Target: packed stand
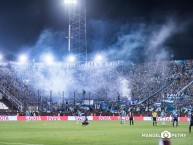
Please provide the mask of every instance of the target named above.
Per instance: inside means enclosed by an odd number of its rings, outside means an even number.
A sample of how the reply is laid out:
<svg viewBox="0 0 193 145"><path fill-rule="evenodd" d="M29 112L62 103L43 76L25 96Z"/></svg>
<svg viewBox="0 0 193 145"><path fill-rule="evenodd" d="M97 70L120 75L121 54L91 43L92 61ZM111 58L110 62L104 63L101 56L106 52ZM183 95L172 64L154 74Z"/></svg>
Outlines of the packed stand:
<svg viewBox="0 0 193 145"><path fill-rule="evenodd" d="M135 64L129 63L105 66L87 65L74 66L68 65L57 65L47 66L36 64L21 66L16 64L0 65L0 84L14 96L18 98L21 102L25 103L26 109L28 109L33 106L37 106L38 110L42 111L59 112L74 114L78 110L83 110L86 112L98 113L109 112L114 113L122 107L126 107L128 112L132 108L136 113L140 114L144 112L149 112L155 105L153 104L162 102L166 100L174 101L174 107L187 107L193 104L192 98L193 90L192 84L183 91L179 93L178 92L192 81L193 60L186 60L184 61L166 61ZM152 96L152 98L142 104L136 104L141 100L146 97L150 96L160 89L164 85L171 81L173 82L163 90ZM88 105L83 104L83 100L94 100L93 104Z"/></svg>

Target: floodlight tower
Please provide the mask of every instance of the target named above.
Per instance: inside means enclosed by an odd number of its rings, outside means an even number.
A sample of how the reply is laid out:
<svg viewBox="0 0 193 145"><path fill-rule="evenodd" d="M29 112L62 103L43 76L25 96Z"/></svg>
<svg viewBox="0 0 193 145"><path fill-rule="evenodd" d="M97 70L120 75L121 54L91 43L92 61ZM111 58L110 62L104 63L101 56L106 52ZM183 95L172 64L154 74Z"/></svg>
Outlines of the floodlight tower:
<svg viewBox="0 0 193 145"><path fill-rule="evenodd" d="M76 56L78 62L86 62L87 60L87 48L86 29L86 11L85 0L64 0L65 2L65 6L67 7L68 13L68 18L69 22L68 27L68 50L69 54L72 54Z"/></svg>

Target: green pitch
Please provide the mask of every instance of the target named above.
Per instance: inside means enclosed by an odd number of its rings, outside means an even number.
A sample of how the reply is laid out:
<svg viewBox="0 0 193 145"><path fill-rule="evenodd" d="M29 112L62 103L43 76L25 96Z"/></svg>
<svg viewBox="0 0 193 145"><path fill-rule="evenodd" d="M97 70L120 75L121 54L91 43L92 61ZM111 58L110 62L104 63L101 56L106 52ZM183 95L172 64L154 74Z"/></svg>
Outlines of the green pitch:
<svg viewBox="0 0 193 145"><path fill-rule="evenodd" d="M83 128L80 123L78 124L74 121L30 121L28 122L22 121L18 122L0 122L0 145L158 145L159 138L150 137L148 138L142 137L142 134L153 134L160 133L166 130L173 133L182 133L187 135L182 138L177 137L171 139L171 145L193 145L192 141L193 137L193 133L191 134L188 133L188 122L180 122L178 128L174 128L171 126L171 122L166 122L166 127L159 125L161 124L159 121L158 126L153 127L152 122L148 121L136 121L134 126L130 126L128 121L124 124L120 124L120 121L90 121L89 125Z"/></svg>

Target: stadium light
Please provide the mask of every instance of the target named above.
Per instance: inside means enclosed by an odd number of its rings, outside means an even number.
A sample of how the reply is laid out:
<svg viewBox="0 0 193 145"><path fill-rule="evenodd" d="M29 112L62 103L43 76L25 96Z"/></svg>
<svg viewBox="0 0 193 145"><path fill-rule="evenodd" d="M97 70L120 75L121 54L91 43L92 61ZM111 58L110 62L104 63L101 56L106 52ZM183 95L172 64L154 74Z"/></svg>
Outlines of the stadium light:
<svg viewBox="0 0 193 145"><path fill-rule="evenodd" d="M67 4L76 4L76 0L64 0L64 3Z"/></svg>
<svg viewBox="0 0 193 145"><path fill-rule="evenodd" d="M76 57L74 55L70 55L67 57L67 61L70 62L75 62L76 61Z"/></svg>
<svg viewBox="0 0 193 145"><path fill-rule="evenodd" d="M28 56L24 54L23 54L19 56L18 61L21 63L27 63L28 59Z"/></svg>
<svg viewBox="0 0 193 145"><path fill-rule="evenodd" d="M95 57L94 61L99 62L103 61L104 58L103 57L101 54L97 54Z"/></svg>
<svg viewBox="0 0 193 145"><path fill-rule="evenodd" d="M46 54L44 57L44 62L48 64L50 64L54 63L54 59L53 55L49 54Z"/></svg>

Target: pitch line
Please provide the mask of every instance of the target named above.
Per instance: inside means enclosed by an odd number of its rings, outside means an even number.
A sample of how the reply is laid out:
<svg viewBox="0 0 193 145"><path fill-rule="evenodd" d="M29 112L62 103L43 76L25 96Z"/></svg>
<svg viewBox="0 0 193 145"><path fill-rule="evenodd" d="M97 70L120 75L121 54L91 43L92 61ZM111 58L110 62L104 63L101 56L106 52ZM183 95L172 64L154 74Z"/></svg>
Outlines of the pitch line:
<svg viewBox="0 0 193 145"><path fill-rule="evenodd" d="M13 145L45 145L43 144L33 144L21 143L14 143L4 142L0 142L0 144Z"/></svg>

